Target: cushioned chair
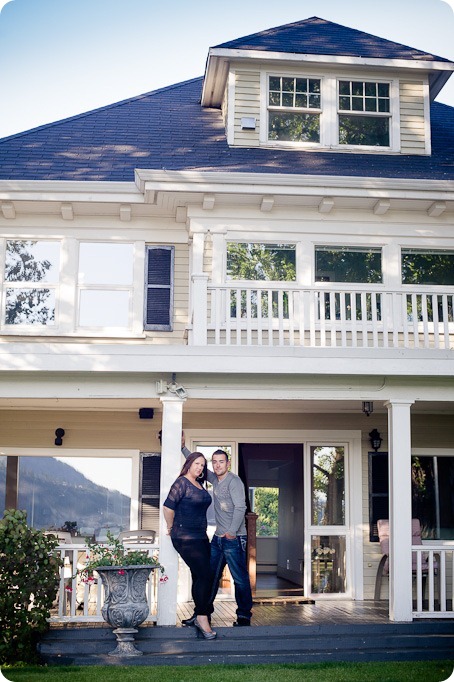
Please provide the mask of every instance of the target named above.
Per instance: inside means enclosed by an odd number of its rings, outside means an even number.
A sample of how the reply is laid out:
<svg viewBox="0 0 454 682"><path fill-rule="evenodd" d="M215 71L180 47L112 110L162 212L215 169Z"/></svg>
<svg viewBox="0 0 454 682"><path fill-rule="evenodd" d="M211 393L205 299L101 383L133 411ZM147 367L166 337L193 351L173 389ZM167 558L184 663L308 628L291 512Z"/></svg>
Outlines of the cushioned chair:
<svg viewBox="0 0 454 682"><path fill-rule="evenodd" d="M119 535L119 540L121 540L123 544L154 544L156 536L156 532L153 530L130 530L126 531L122 531Z"/></svg>
<svg viewBox="0 0 454 682"><path fill-rule="evenodd" d="M376 577L374 600L380 601L381 587L383 575L389 575L389 520L385 519L377 520L378 532L382 557L379 564ZM412 545L422 545L420 521L417 519L412 519ZM422 560L423 590L424 593L425 583L428 573L428 560L427 556L423 555ZM412 571L415 576L417 567L416 562L416 554L412 552Z"/></svg>

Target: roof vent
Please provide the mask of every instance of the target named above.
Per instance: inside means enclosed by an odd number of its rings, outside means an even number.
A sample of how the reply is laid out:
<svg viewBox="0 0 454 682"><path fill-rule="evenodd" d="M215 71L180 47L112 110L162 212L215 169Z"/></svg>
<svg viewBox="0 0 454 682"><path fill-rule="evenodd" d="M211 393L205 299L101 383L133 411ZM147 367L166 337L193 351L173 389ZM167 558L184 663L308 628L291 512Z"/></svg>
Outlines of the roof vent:
<svg viewBox="0 0 454 682"><path fill-rule="evenodd" d="M242 117L241 120L241 126L242 130L255 130L256 128L256 118L254 117Z"/></svg>

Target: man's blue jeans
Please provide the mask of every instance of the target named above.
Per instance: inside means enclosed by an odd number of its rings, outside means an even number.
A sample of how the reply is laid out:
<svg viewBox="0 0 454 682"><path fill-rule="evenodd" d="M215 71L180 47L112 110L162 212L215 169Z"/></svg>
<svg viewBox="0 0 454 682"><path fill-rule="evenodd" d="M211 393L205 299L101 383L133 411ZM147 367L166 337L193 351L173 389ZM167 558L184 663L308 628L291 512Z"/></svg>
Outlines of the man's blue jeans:
<svg viewBox="0 0 454 682"><path fill-rule="evenodd" d="M235 596L237 607L236 613L238 617L243 618L250 619L252 615L252 596L249 575L247 570L246 557L246 536L238 536L234 539L230 539L214 535L211 544L211 557L210 561L213 580L213 587L211 597L212 603L216 596L223 570L227 564L234 582Z"/></svg>

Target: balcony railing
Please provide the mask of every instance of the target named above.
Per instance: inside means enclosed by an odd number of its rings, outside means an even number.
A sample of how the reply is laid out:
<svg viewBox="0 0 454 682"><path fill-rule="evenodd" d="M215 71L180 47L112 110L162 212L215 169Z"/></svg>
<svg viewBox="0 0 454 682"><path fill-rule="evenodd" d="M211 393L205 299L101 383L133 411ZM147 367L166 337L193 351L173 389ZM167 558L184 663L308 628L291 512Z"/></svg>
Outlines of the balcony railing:
<svg viewBox="0 0 454 682"><path fill-rule="evenodd" d="M89 583L82 580L80 575L76 575L77 569L82 569L86 562L88 548L84 545L76 545L64 544L57 547L58 553L63 561L63 565L60 570L60 582L56 601L51 611L51 622L102 622L101 608L104 602L104 590L100 579L94 572L94 581ZM160 571L152 571L146 587L150 611L146 623L156 622L157 600L157 590ZM143 544L136 544L128 543L128 548L135 550L142 550L147 549L152 557L156 552L159 545L150 545L145 548Z"/></svg>
<svg viewBox="0 0 454 682"><path fill-rule="evenodd" d="M413 287L398 291L387 291L353 285L339 287L319 285L311 289L294 285L253 282L245 284L230 283L222 285L207 284L207 276L194 276L192 333L189 342L194 345L257 346L301 346L311 348L367 348L434 349L446 350L454 348L454 290L441 293L438 287L427 288Z"/></svg>
<svg viewBox="0 0 454 682"><path fill-rule="evenodd" d="M423 545L412 546L412 550L416 555L416 607L413 612L413 618L454 618L454 546L447 546L446 544L432 545ZM427 571L423 570L425 563L422 558L427 559L428 567Z"/></svg>

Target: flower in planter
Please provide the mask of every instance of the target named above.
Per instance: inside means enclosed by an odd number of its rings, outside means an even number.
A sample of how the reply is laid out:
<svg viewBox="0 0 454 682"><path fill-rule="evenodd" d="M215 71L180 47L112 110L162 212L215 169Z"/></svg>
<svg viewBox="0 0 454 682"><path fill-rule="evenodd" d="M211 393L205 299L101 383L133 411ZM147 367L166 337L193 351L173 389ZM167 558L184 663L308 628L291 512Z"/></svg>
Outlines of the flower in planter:
<svg viewBox="0 0 454 682"><path fill-rule="evenodd" d="M86 564L82 569L78 569L75 575L80 575L83 582L90 583L94 581L93 572L102 567L111 566L116 566L120 567L119 574L124 575L123 567L132 566L152 566L160 569L163 575L165 569L160 565L156 556L149 556L148 550L134 550L124 546L122 542L109 531L107 531L108 543L96 543L87 538L88 551L86 555Z"/></svg>

